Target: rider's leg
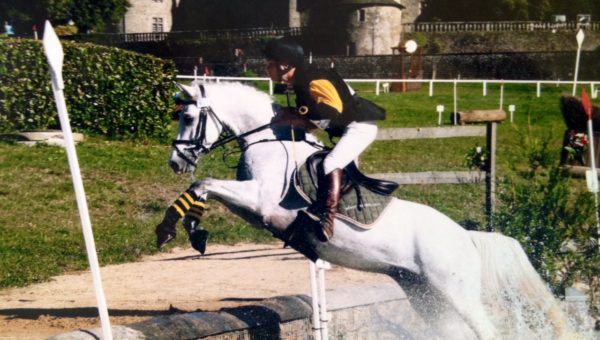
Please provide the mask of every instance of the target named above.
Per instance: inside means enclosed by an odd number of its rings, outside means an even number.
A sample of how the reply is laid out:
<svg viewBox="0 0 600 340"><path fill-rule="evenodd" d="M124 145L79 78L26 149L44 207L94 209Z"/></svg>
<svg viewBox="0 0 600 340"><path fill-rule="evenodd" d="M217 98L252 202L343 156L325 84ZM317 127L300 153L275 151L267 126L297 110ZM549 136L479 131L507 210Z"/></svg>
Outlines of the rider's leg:
<svg viewBox="0 0 600 340"><path fill-rule="evenodd" d="M334 148L323 161L323 168L326 175L326 186L320 186L321 190L318 199L323 207L323 216L321 220L321 231L317 232L317 237L322 241L327 241L333 236L335 217L340 196L342 173L343 168L358 157L375 139L377 134L377 125L373 122L352 122L346 129L343 135Z"/></svg>
<svg viewBox="0 0 600 340"><path fill-rule="evenodd" d="M319 239L324 242L328 241L333 235L335 216L340 197L341 185L341 181L343 172L339 167L326 174L326 185L319 187L319 191L325 193L318 196L325 196L322 202L324 202L323 209L323 216L321 220L321 229L316 234Z"/></svg>

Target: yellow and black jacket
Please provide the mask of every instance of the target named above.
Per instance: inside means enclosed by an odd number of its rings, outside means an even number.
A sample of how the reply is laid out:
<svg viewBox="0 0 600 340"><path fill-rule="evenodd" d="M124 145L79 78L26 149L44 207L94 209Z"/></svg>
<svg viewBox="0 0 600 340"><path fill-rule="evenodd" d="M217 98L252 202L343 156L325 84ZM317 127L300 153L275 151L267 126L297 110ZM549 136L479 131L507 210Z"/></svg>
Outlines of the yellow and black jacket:
<svg viewBox="0 0 600 340"><path fill-rule="evenodd" d="M385 115L383 111L366 110L359 107L362 102L357 96L353 96L344 80L334 70L323 70L312 68L299 68L297 72L294 84L294 90L296 94L296 104L299 109L304 106L308 110L305 115L308 119L316 121L325 120L330 120L329 126L326 130L333 136L340 136L348 125L354 121L367 121L384 119Z"/></svg>

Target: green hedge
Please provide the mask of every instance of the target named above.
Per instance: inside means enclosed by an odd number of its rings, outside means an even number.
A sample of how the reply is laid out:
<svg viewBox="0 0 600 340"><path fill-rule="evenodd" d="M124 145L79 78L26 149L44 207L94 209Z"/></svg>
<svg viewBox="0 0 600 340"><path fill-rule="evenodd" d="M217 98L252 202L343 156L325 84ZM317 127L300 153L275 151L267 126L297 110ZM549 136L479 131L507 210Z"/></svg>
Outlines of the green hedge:
<svg viewBox="0 0 600 340"><path fill-rule="evenodd" d="M101 134L115 138L163 138L167 137L170 118L169 111L176 71L174 64L151 56L134 53L114 48L84 43L63 42L64 58L63 75L65 83L64 91L72 127L75 130ZM40 41L21 39L0 39L0 132L8 132L54 128L59 128L58 120L46 58Z"/></svg>

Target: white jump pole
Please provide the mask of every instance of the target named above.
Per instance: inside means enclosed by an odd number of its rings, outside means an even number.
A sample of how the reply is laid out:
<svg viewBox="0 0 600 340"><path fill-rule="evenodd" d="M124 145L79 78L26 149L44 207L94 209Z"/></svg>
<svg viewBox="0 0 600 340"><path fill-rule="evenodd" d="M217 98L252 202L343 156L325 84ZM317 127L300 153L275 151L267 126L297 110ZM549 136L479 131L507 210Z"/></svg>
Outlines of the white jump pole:
<svg viewBox="0 0 600 340"><path fill-rule="evenodd" d="M578 34L577 32L576 38L578 46L576 57L575 69L574 76L572 95L575 96L576 92L578 77L580 58L582 44L585 37L585 35L582 29L579 29Z"/></svg>
<svg viewBox="0 0 600 340"><path fill-rule="evenodd" d="M327 308L326 298L325 277L325 271L331 268L330 264L327 262L319 259L316 263L316 267L318 268L319 299L320 307L320 314L321 336L322 340L328 340L328 324L329 318Z"/></svg>
<svg viewBox="0 0 600 340"><path fill-rule="evenodd" d="M319 312L319 291L318 287L316 271L316 267L315 263L309 260L309 268L310 280L311 292L313 315L312 314L313 331L313 335L315 340L321 340L321 326Z"/></svg>
<svg viewBox="0 0 600 340"><path fill-rule="evenodd" d="M88 259L92 275L100 319L102 326L102 335L104 340L112 340L112 335L105 298L101 281L100 271L97 256L85 194L75 147L63 92L64 86L62 75L62 70L64 54L59 40L50 22L46 20L43 38L43 47L48 60L51 73L53 91L60 122L63 133L72 179L81 221Z"/></svg>

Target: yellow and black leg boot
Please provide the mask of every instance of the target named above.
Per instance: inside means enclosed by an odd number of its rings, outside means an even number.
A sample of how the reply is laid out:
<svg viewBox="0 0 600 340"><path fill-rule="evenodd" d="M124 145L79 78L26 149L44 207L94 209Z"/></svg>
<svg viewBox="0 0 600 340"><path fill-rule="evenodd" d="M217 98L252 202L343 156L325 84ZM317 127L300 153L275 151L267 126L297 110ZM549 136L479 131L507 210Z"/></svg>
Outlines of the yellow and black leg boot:
<svg viewBox="0 0 600 340"><path fill-rule="evenodd" d="M327 196L324 201L323 208L324 210L321 219L320 228L317 228L316 235L319 240L326 243L333 235L334 231L335 217L341 193L341 184L343 171L337 167L335 170L326 175L326 186L318 189L322 190L326 190Z"/></svg>
<svg viewBox="0 0 600 340"><path fill-rule="evenodd" d="M176 223L191 209L195 202L205 204L201 202L198 202L198 199L193 191L189 190L182 193L171 205L166 211L163 219L161 223L157 225L155 231L157 238L157 247L161 248L176 237Z"/></svg>
<svg viewBox="0 0 600 340"><path fill-rule="evenodd" d="M204 256L209 235L208 231L201 228L200 220L206 208L206 204L198 199L192 203L191 207L183 219L182 223L184 227L188 234L189 240L193 248L198 251Z"/></svg>

